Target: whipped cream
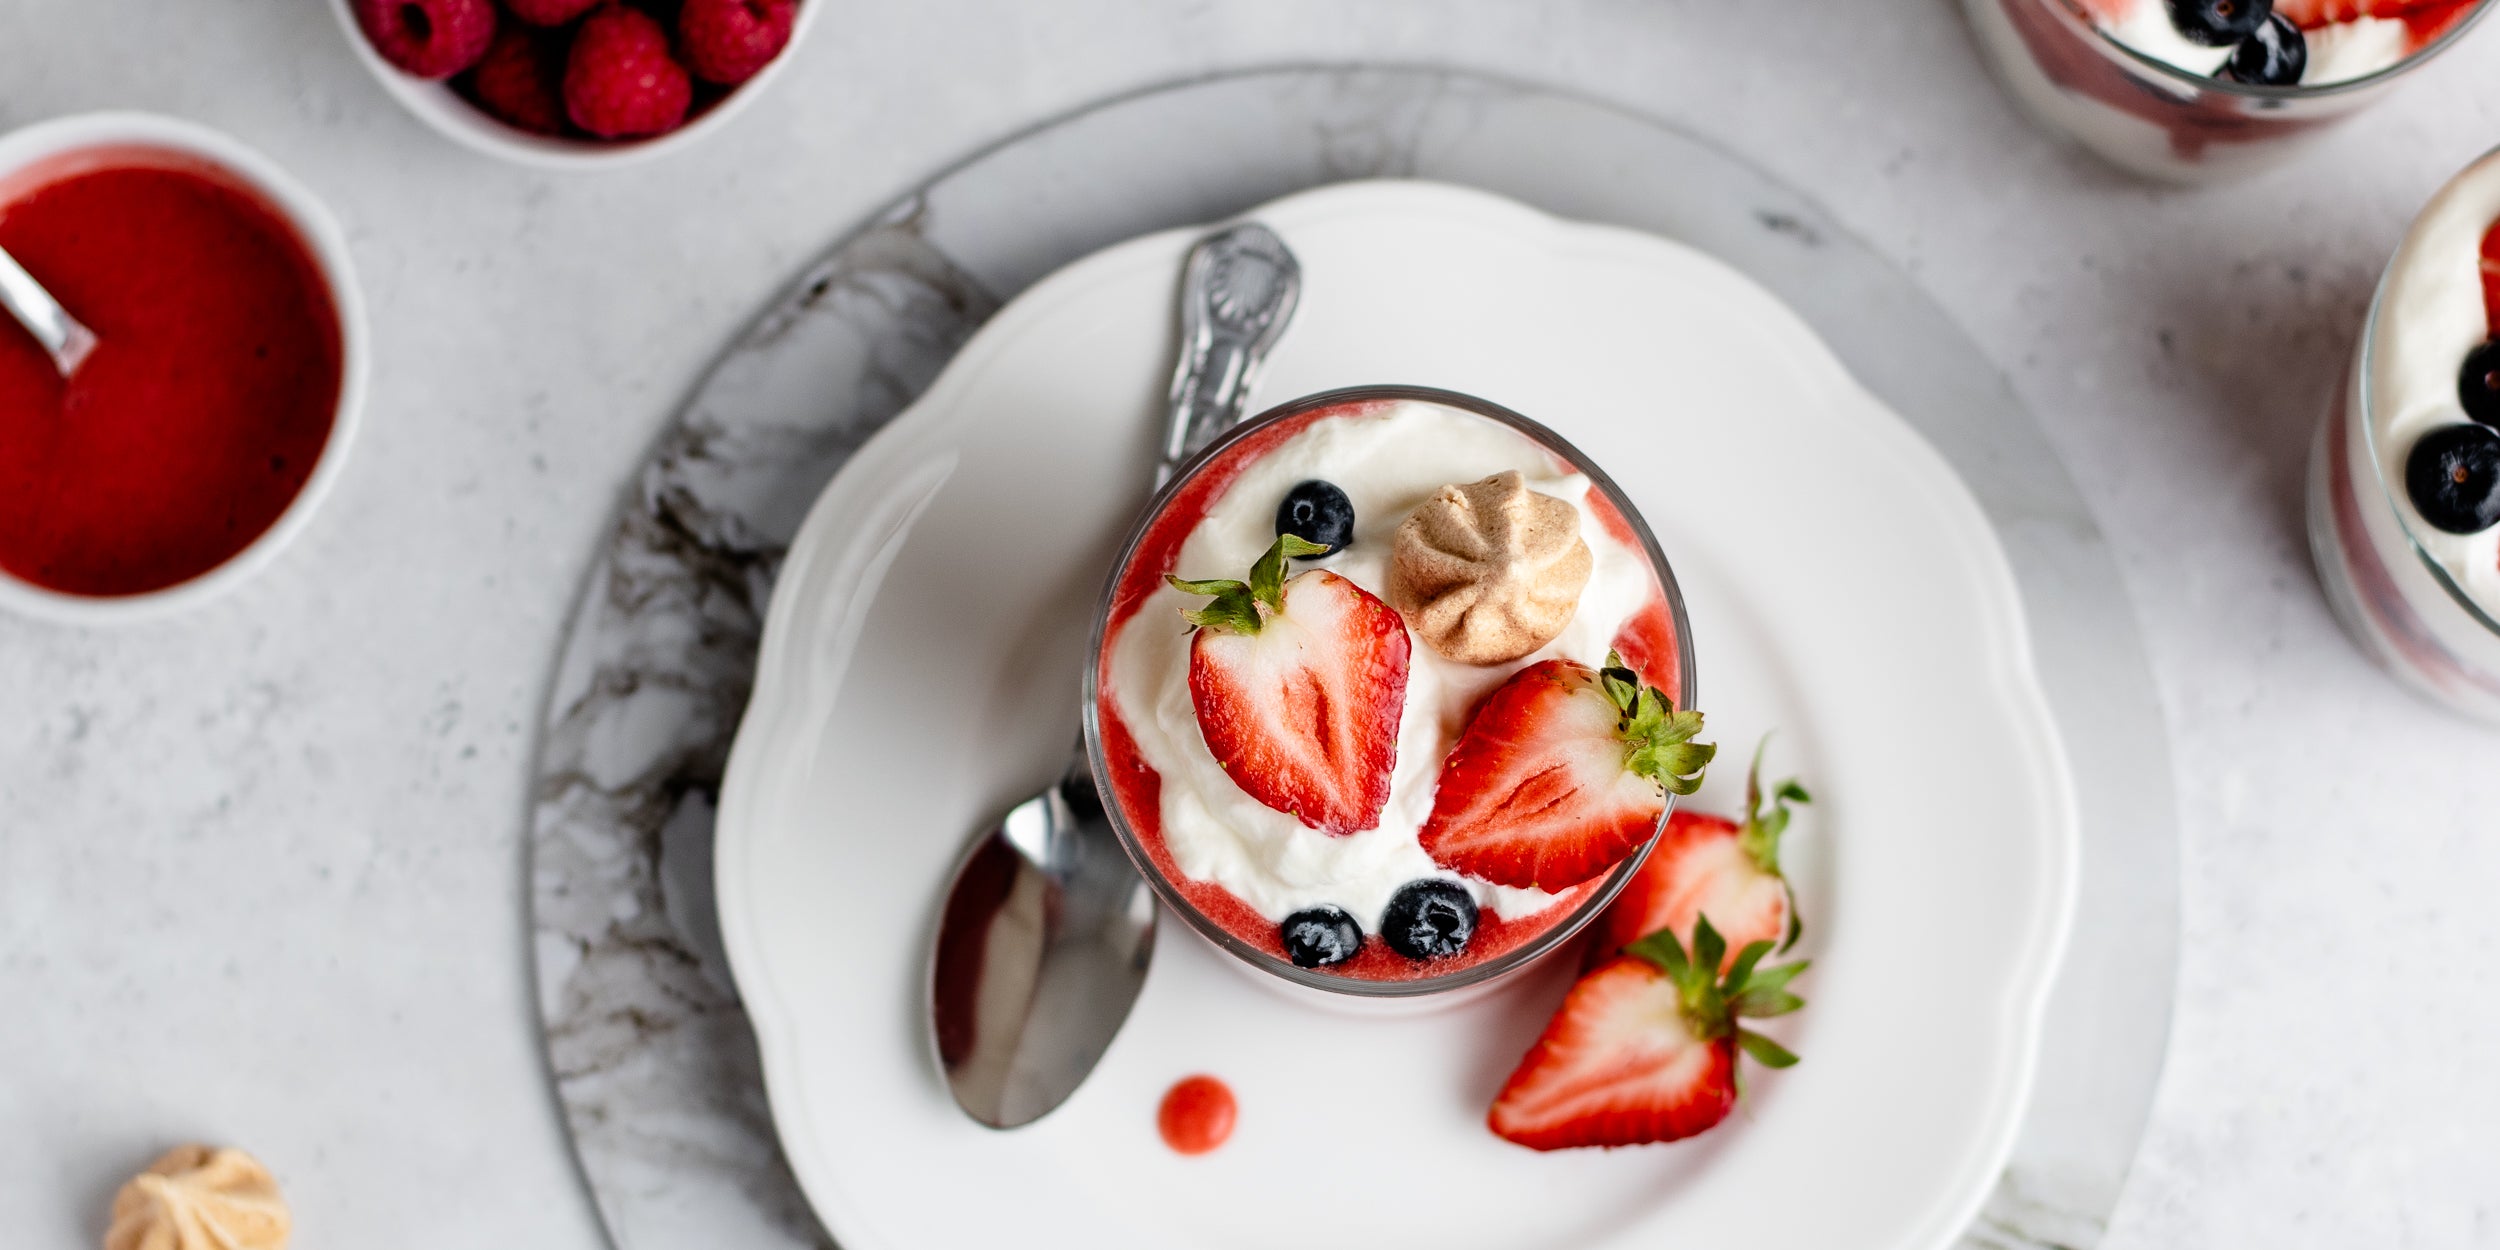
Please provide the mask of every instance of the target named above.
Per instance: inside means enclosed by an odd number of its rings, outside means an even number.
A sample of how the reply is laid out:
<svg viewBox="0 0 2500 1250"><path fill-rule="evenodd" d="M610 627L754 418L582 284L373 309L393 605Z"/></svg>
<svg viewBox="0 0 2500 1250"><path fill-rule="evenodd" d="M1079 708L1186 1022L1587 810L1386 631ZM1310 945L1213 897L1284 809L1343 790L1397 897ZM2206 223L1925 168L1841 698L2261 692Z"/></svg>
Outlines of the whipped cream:
<svg viewBox="0 0 2500 1250"><path fill-rule="evenodd" d="M1163 586L1125 621L1112 643L1111 669L1116 705L1146 763L1160 775L1162 837L1180 871L1192 879L1215 882L1271 921L1321 904L1342 908L1373 934L1393 893L1408 882L1431 876L1464 884L1484 910L1510 920L1555 906L1560 895L1467 879L1436 865L1417 843L1417 832L1430 813L1439 773L1471 707L1489 690L1526 665L1557 657L1599 666L1622 628L1656 592L1645 554L1616 540L1588 507L1589 478L1564 471L1553 456L1521 433L1486 418L1429 403L1405 402L1358 416L1322 418L1255 461L1211 506L1179 551L1174 573L1190 579L1241 578L1273 541L1276 506L1293 485L1317 477L1343 488L1356 510L1356 537L1343 552L1295 568L1326 568L1384 598L1394 533L1410 512L1440 487L1516 469L1534 490L1572 503L1594 562L1574 617L1550 643L1515 662L1481 667L1450 661L1420 643L1413 647L1390 796L1375 829L1332 837L1253 800L1228 777L1203 742L1188 687L1190 633L1178 611L1204 602Z"/></svg>
<svg viewBox="0 0 2500 1250"><path fill-rule="evenodd" d="M2301 80L2302 86L2330 84L2363 77L2405 60L2414 50L2410 28L2401 20L2363 17L2305 31L2308 58Z"/></svg>
<svg viewBox="0 0 2500 1250"><path fill-rule="evenodd" d="M2387 272L2370 334L2369 367L2363 382L2380 478L2413 543L2485 612L2500 616L2500 526L2470 535L2451 534L2426 522L2414 507L2403 484L2406 460L2415 442L2432 428L2467 421L2457 393L2457 378L2466 355L2490 336L2480 276L2480 240L2500 214L2500 152L2471 165L2438 193L2411 226Z"/></svg>
<svg viewBox="0 0 2500 1250"><path fill-rule="evenodd" d="M2136 0L2113 15L2096 14L2103 33L2134 51L2197 74L2210 76L2230 60L2234 50L2230 47L2211 47L2194 42L2181 33L2170 17L2166 0Z"/></svg>
<svg viewBox="0 0 2500 1250"><path fill-rule="evenodd" d="M2307 55L2299 86L2320 86L2367 76L2404 60L2415 50L2408 26L2403 20L2360 17L2303 30ZM2185 37L2171 18L2167 0L2087 0L2082 6L2107 37L2141 54L2198 75L2212 76L2232 58L2233 47L2210 47Z"/></svg>

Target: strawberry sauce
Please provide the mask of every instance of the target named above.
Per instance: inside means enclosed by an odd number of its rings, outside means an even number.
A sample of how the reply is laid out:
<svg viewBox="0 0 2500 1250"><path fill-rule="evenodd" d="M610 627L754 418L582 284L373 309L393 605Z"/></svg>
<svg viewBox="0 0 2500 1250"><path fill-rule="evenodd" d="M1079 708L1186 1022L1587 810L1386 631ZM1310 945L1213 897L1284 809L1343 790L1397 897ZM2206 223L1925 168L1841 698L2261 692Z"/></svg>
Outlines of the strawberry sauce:
<svg viewBox="0 0 2500 1250"><path fill-rule="evenodd" d="M116 149L58 158L0 183L0 243L101 340L75 377L65 382L36 342L12 324L0 324L0 570L43 588L83 596L121 596L160 590L193 579L234 557L270 528L304 487L330 435L343 381L340 323L327 282L300 237L266 202L225 174L189 158L153 149Z"/></svg>
<svg viewBox="0 0 2500 1250"><path fill-rule="evenodd" d="M1161 775L1146 761L1118 709L1112 660L1116 638L1176 566L1180 551L1201 519L1253 463L1320 420L1357 418L1391 403L1344 405L1292 416L1256 431L1198 470L1150 522L1115 584L1097 668L1096 714L1103 759L1110 773L1111 797L1158 875L1203 916L1237 940L1279 960L1288 959L1277 924L1216 882L1192 879L1181 871L1167 844L1161 821ZM1394 981L1447 976L1515 951L1571 916L1613 876L1611 871L1561 894L1559 902L1533 915L1511 920L1484 910L1464 952L1420 964L1394 951L1375 934L1368 934L1359 955L1321 971L1355 980ZM1682 702L1680 650L1662 589L1623 629L1614 643L1628 664L1672 699ZM1618 543L1639 546L1630 523L1603 494L1592 491L1588 499L1601 524Z"/></svg>
<svg viewBox="0 0 2500 1250"><path fill-rule="evenodd" d="M2480 241L2478 249L2478 274L2485 307L2487 337L2500 339L2500 221L2495 221L2487 228Z"/></svg>
<svg viewBox="0 0 2500 1250"><path fill-rule="evenodd" d="M1157 1127L1165 1143L1177 1153L1192 1156L1206 1154L1222 1146L1234 1131L1238 1109L1236 1097L1224 1082L1209 1075L1193 1075L1178 1082L1167 1091L1158 1108Z"/></svg>

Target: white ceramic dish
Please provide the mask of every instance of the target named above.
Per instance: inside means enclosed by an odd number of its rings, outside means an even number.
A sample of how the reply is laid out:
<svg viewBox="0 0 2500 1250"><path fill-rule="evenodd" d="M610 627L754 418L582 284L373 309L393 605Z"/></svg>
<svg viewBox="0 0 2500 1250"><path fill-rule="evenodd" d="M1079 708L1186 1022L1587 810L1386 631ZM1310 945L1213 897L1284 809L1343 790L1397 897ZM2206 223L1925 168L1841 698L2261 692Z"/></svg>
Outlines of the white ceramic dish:
<svg viewBox="0 0 2500 1250"><path fill-rule="evenodd" d="M364 306L343 232L323 203L270 159L227 135L186 120L138 112L100 112L66 116L29 125L0 137L0 179L51 157L84 149L129 146L168 149L202 159L254 188L295 229L325 277L339 321L341 356L340 394L331 430L308 481L274 524L245 549L206 573L164 589L142 594L103 597L62 594L0 573L0 609L71 624L107 624L152 618L197 605L234 587L268 565L305 527L340 475L360 424L371 352Z"/></svg>
<svg viewBox="0 0 2500 1250"><path fill-rule="evenodd" d="M1312 1240L1470 1247L1741 1245L1759 1248L1938 1248L1960 1231L1997 1176L2021 1115L2076 883L2075 815L2064 760L2032 674L2016 589L1983 515L1940 458L1852 381L1800 321L1746 279L1688 248L1625 230L1562 223L1495 197L1438 185L1367 182L1302 194L1256 212L1298 251L1309 287L1252 405L1347 384L1414 381L1480 394L1550 424L1613 472L1659 534L1689 595L1705 710L1733 761L1775 727L1774 762L1817 790L1788 856L1808 918L1809 1008L1780 1033L1806 1057L1798 1069L1760 1078L1733 1122L1695 1143L1537 1156L1489 1136L1483 1109L1560 992L1561 960L1453 1012L1385 1022L1319 1013L1248 987L1175 921L1133 1016L1090 1082L1055 1114L1027 1130L994 1134L960 1115L939 1082L920 1010L926 943L946 871L971 829L1054 775L1076 721L1085 626L1112 546L1150 482L1180 260L1196 232L1161 233L1112 248L1041 282L983 329L924 398L858 454L818 501L784 567L719 813L717 873L723 937L758 1033L775 1120L797 1177L845 1250L963 1246L1266 1247ZM1169 1082L1194 1070L1220 1074L1242 1095L1241 1129L1216 1155L1185 1161L1159 1144L1152 1110ZM1718 769L1697 803L1724 812L1739 802L1742 766Z"/></svg>
<svg viewBox="0 0 2500 1250"><path fill-rule="evenodd" d="M757 74L677 130L647 139L613 142L534 134L505 124L458 94L447 82L421 79L403 72L384 60L364 35L349 0L329 0L353 53L391 96L428 126L468 148L522 165L560 169L592 169L618 166L652 158L690 145L723 127L786 68L829 0L801 0L787 47Z"/></svg>

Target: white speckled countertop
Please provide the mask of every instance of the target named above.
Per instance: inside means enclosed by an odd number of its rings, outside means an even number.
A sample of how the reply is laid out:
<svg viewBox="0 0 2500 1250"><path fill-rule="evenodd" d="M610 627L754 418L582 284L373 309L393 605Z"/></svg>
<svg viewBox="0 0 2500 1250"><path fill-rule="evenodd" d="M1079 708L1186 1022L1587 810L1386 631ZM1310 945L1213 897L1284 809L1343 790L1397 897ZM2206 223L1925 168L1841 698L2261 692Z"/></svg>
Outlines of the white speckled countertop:
<svg viewBox="0 0 2500 1250"><path fill-rule="evenodd" d="M2500 36L2485 30L2294 168L2218 192L2148 190L2052 145L2009 112L1945 0L1780 6L1660 0L1097 0L835 3L789 75L715 140L679 157L606 175L526 173L452 147L384 97L315 0L0 0L0 127L90 107L156 108L222 126L287 164L344 218L366 286L378 349L365 435L320 522L268 575L192 617L102 634L0 620L0 1105L0 1223L25 1247L93 1245L112 1186L168 1143L198 1136L255 1149L286 1179L306 1246L599 1245L548 1088L529 1001L523 844L530 756L560 627L626 478L701 366L799 263L904 187L981 143L1101 95L1210 69L1321 58L1443 62L1586 90L1717 136L1828 203L1867 240L1917 274L2005 368L2059 446L2122 556L2167 706L2184 815L2184 952L2174 1054L2144 1153L2107 1245L2483 1245L2500 1238L2500 1082L2481 1060L2500 1044L2500 737L2415 703L2338 634L2311 577L2299 518L2302 457L2379 268L2416 204L2500 134Z"/></svg>

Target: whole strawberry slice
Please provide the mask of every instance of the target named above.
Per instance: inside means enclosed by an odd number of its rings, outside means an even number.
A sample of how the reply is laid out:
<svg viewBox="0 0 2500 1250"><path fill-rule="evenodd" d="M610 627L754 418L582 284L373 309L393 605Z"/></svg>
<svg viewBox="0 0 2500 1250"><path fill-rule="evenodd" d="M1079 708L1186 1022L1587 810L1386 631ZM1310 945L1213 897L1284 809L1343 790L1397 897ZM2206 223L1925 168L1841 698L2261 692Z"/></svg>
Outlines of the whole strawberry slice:
<svg viewBox="0 0 2500 1250"><path fill-rule="evenodd" d="M1546 660L1516 672L1482 701L1445 762L1431 813L1418 834L1421 847L1444 867L1497 884L1555 891L1591 879L1625 859L1654 834L1669 793L1691 794L1716 747L1690 741L1704 723L1699 712L1680 711L1611 654L1602 672L1568 660Z"/></svg>
<svg viewBox="0 0 2500 1250"><path fill-rule="evenodd" d="M1328 571L1312 571L1284 580L1286 559L1323 553L1327 548L1286 533L1255 563L1246 582L1166 580L1184 593L1213 597L1207 606L1182 613L1197 628L1191 643L1189 683L1196 717L1209 750L1237 785L1259 802L1330 834L1343 835L1375 827L1389 796L1412 645L1402 620L1392 608L1351 581Z"/></svg>
<svg viewBox="0 0 2500 1250"><path fill-rule="evenodd" d="M1539 1150L1633 1145L1689 1138L1720 1124L1736 1103L1738 1051L1773 1069L1792 1066L1797 1057L1768 1038L1740 1026L1739 1020L1783 1015L1804 1005L1785 986L1809 965L1803 961L1758 970L1772 944L1758 941L1738 952L1724 978L1715 972L1726 955L1725 942L1705 917L1698 925L1690 958L1671 932L1653 933L1581 978L1498 1094L1487 1117L1492 1132L1507 1140Z"/></svg>
<svg viewBox="0 0 2500 1250"><path fill-rule="evenodd" d="M1700 916L1710 915L1731 948L1739 950L1758 941L1776 942L1781 952L1793 946L1802 929L1791 887L1780 869L1779 846L1792 817L1788 804L1810 802L1810 795L1792 778L1772 786L1767 812L1760 777L1763 750L1759 747L1748 776L1745 820L1740 824L1707 814L1675 811L1652 854L1598 923L1591 961L1607 958L1647 934L1664 930L1680 935L1692 933Z"/></svg>

